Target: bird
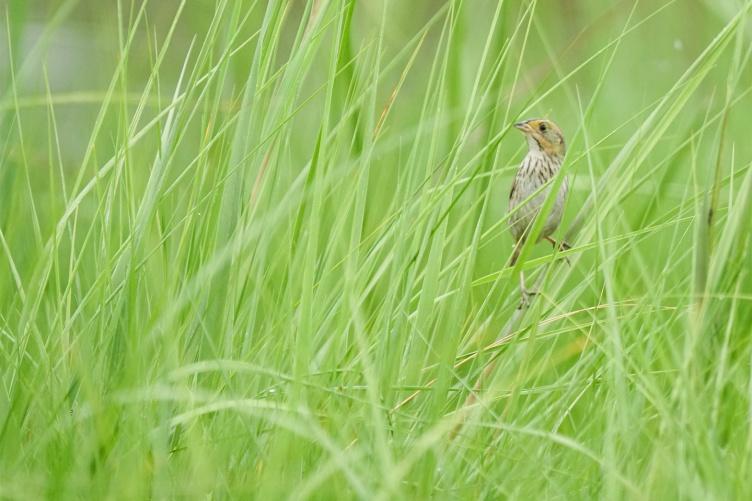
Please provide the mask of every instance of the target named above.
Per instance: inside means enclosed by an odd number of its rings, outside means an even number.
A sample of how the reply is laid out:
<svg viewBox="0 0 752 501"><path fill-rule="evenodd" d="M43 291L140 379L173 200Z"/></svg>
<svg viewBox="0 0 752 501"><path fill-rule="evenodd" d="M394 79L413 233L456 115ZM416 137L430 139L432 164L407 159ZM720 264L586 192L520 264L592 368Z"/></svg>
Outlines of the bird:
<svg viewBox="0 0 752 501"><path fill-rule="evenodd" d="M528 119L513 125L525 135L528 146L528 152L518 168L510 190L508 212L511 232L514 239L514 248L509 266L514 266L535 220L551 188L539 189L554 178L562 166L566 151L566 145L562 131L553 121L545 119ZM558 242L551 237L561 222L564 207L569 190L569 183L566 176L560 186L552 207L546 218L545 223L536 243L545 239L561 250L566 250L572 247L564 241ZM526 289L524 272L520 271L521 308L529 305L530 297L537 293Z"/></svg>

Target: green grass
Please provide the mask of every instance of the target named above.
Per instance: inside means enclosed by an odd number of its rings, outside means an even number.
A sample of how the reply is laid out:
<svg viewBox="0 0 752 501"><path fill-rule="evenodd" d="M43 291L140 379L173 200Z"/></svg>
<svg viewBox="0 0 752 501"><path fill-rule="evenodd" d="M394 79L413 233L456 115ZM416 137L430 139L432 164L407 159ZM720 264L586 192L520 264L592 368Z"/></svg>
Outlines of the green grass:
<svg viewBox="0 0 752 501"><path fill-rule="evenodd" d="M0 435L0 498L56 498L530 499L555 498L749 499L752 495L752 149L749 117L752 112L752 2L745 0L602 1L382 0L8 1L0 6ZM506 267L512 248L506 215L507 190L526 145L510 124L537 115L559 122L569 142L565 168L573 186L559 234L572 242L568 266L546 245L527 245L516 268ZM541 292L528 310L518 310L517 274L522 270Z"/></svg>

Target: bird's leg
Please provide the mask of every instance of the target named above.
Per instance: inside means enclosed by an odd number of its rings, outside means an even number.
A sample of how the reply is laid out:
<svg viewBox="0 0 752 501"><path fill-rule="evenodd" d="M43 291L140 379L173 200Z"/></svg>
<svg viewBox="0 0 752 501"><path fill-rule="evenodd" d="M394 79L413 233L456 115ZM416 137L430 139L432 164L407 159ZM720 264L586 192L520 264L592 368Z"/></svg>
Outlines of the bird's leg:
<svg viewBox="0 0 752 501"><path fill-rule="evenodd" d="M538 291L531 291L526 288L524 275L524 271L520 270L520 284L521 302L518 308L519 310L529 307L531 296L536 295ZM524 243L524 235L522 238L518 239L514 246L513 253L510 262L510 267L513 267L516 263L519 257L521 249Z"/></svg>
<svg viewBox="0 0 752 501"><path fill-rule="evenodd" d="M521 302L517 309L521 309L519 310L529 307L531 299L531 296L536 295L538 291L532 291L527 289L525 284L524 271L520 271L520 284Z"/></svg>
<svg viewBox="0 0 752 501"><path fill-rule="evenodd" d="M570 250L572 248L570 244L563 240L557 242L556 240L549 236L545 237L545 239L551 243L554 248L558 247L559 250L562 251Z"/></svg>
<svg viewBox="0 0 752 501"><path fill-rule="evenodd" d="M551 243L554 248L557 248L561 252L568 250L572 248L570 244L563 240L557 242L556 240L549 236L546 236L544 239ZM568 265L572 265L569 260L565 255L563 258Z"/></svg>
<svg viewBox="0 0 752 501"><path fill-rule="evenodd" d="M514 267L520 254L521 248L523 244L522 240L518 240L513 247L513 251L509 264L510 267Z"/></svg>

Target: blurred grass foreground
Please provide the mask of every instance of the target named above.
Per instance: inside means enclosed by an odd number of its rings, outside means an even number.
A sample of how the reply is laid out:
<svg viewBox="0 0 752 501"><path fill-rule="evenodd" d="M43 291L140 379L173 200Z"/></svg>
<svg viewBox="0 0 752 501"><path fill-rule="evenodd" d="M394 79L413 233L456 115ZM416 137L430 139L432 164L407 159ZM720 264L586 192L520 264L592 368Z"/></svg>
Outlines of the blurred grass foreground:
<svg viewBox="0 0 752 501"><path fill-rule="evenodd" d="M752 25L750 0L267 0L2 0L0 50L0 498L107 499L233 498L280 499L750 499L752 458L752 134ZM522 267L540 292L528 310L518 310L517 275L506 265L513 247L505 215L511 179L527 148L513 122L538 116L556 120L569 142L565 168L573 183L559 237L569 238L568 266L544 243L533 247Z"/></svg>

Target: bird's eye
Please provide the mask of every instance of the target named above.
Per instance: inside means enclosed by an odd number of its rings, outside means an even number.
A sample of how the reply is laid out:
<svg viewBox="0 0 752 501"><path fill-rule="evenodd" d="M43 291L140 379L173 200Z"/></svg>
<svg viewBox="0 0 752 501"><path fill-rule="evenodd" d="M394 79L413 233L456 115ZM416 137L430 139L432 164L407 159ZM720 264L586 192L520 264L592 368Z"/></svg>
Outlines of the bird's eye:
<svg viewBox="0 0 752 501"><path fill-rule="evenodd" d="M540 132L546 132L547 128L545 123L540 123L539 128Z"/></svg>

